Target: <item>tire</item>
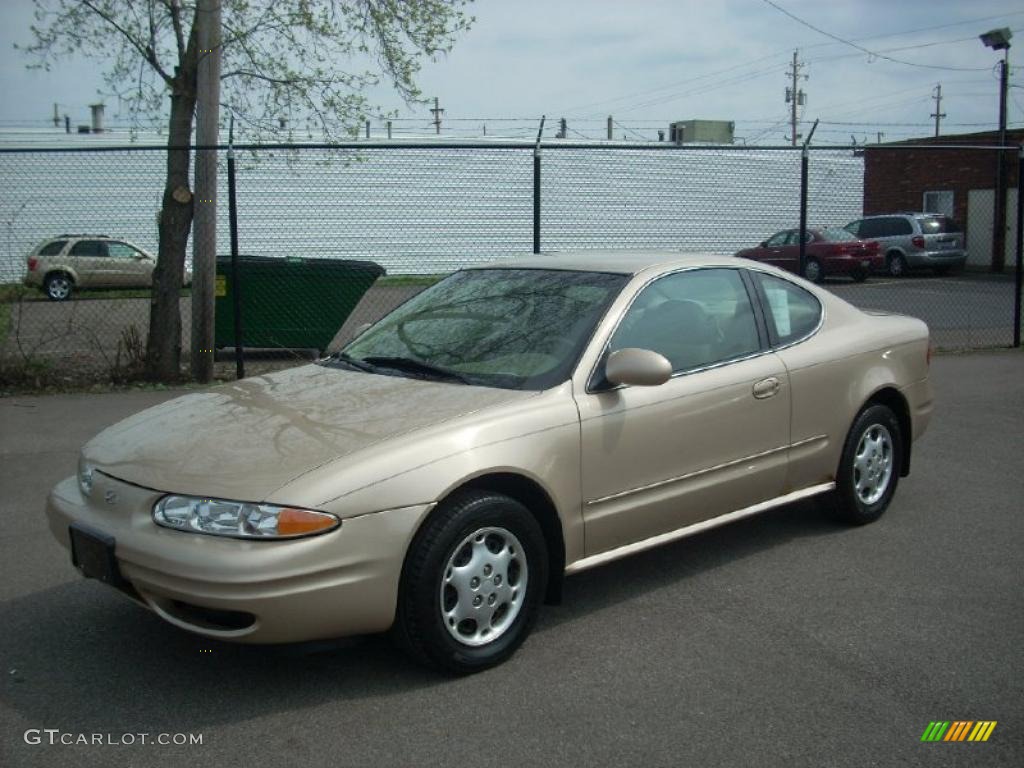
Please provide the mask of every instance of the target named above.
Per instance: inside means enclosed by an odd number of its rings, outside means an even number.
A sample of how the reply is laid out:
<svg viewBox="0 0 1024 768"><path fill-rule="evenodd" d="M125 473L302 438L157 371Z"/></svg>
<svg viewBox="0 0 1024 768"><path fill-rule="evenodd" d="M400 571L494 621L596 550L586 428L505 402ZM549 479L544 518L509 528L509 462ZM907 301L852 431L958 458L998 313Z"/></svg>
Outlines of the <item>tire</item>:
<svg viewBox="0 0 1024 768"><path fill-rule="evenodd" d="M808 258L805 265L804 278L814 283L821 283L824 278L824 272L819 261L814 258Z"/></svg>
<svg viewBox="0 0 1024 768"><path fill-rule="evenodd" d="M846 438L837 474L837 486L834 496L834 510L838 518L850 524L863 525L877 520L887 508L895 492L902 467L902 435L899 423L893 411L885 405L871 403L859 413Z"/></svg>
<svg viewBox="0 0 1024 768"><path fill-rule="evenodd" d="M395 631L398 640L415 659L448 673L465 674L483 670L509 659L530 632L546 589L548 564L547 549L541 528L529 510L514 499L492 492L464 491L444 502L428 519L414 539L407 554L400 583Z"/></svg>
<svg viewBox="0 0 1024 768"><path fill-rule="evenodd" d="M73 288L73 282L68 274L61 272L55 272L46 276L44 283L44 291L50 300L55 301L64 301L70 298Z"/></svg>
<svg viewBox="0 0 1024 768"><path fill-rule="evenodd" d="M901 277L905 275L907 271L907 264L905 259L900 253L893 253L888 255L886 265L888 275L892 277Z"/></svg>

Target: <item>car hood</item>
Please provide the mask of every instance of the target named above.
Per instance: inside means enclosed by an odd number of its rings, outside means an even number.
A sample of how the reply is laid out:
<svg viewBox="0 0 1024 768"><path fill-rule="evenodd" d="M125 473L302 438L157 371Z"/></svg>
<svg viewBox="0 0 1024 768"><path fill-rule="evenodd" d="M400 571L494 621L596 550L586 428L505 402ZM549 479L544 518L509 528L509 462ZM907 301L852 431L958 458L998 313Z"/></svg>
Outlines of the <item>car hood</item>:
<svg viewBox="0 0 1024 768"><path fill-rule="evenodd" d="M350 371L315 364L215 387L208 392L185 395L139 413L101 432L83 448L83 459L103 473L134 484L159 491L260 502L278 488L317 467L388 440L490 407L533 396L537 393L464 385Z"/></svg>

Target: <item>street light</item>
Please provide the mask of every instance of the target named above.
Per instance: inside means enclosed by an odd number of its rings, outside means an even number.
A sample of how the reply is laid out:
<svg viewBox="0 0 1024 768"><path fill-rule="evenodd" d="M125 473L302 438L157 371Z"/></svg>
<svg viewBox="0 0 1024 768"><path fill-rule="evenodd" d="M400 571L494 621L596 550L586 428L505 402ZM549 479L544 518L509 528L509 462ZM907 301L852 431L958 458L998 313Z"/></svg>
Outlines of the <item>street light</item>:
<svg viewBox="0 0 1024 768"><path fill-rule="evenodd" d="M999 62L1000 70L999 125L996 175L994 211L992 269L996 272L1002 272L1005 265L1005 232L1006 234L1003 148L1006 143L1006 130L1007 118L1006 107L1008 87L1008 53L1013 32L1008 28L997 28L979 36L982 43L995 51L1004 51L1003 59Z"/></svg>

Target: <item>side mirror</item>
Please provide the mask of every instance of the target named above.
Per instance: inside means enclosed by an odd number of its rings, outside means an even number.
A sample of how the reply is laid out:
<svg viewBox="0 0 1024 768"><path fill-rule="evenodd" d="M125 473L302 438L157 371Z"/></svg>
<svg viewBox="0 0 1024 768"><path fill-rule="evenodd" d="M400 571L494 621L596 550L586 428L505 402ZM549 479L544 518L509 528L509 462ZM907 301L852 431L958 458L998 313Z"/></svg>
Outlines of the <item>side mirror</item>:
<svg viewBox="0 0 1024 768"><path fill-rule="evenodd" d="M636 348L623 348L610 354L605 367L605 378L614 385L655 386L663 384L672 376L672 364L662 355L651 350Z"/></svg>

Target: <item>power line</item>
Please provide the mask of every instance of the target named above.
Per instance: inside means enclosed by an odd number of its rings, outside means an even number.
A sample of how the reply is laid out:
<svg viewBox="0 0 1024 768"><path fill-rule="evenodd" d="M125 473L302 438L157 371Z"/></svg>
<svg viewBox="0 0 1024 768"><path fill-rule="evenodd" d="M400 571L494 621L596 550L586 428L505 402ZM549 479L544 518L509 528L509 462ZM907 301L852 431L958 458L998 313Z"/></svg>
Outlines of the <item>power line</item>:
<svg viewBox="0 0 1024 768"><path fill-rule="evenodd" d="M980 71L988 68L973 68L953 67L915 63L894 58L878 52L873 51L850 40L846 39L824 30L802 19L771 0L761 0L766 4L800 24L831 39L860 51L873 57L904 65L930 69L935 69L951 71Z"/></svg>

